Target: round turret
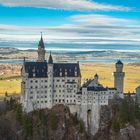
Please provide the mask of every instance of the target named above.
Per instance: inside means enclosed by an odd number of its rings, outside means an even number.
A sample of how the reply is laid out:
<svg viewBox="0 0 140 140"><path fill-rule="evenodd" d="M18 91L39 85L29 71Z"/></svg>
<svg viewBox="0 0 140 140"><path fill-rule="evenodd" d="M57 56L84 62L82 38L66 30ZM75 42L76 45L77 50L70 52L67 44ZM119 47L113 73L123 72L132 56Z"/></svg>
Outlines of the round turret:
<svg viewBox="0 0 140 140"><path fill-rule="evenodd" d="M38 45L38 60L36 61L40 62L44 62L45 60L45 46L43 40L42 35L41 33L41 38Z"/></svg>
<svg viewBox="0 0 140 140"><path fill-rule="evenodd" d="M116 72L122 72L123 70L123 64L119 59L116 64Z"/></svg>
<svg viewBox="0 0 140 140"><path fill-rule="evenodd" d="M98 83L98 81L99 77L97 73L94 75L94 80L97 85Z"/></svg>

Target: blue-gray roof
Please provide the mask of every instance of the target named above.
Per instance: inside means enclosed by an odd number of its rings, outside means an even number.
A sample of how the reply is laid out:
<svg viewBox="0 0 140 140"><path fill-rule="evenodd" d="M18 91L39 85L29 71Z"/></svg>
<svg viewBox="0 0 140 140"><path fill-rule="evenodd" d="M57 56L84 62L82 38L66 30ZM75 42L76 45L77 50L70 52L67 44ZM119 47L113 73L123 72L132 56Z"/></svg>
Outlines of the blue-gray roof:
<svg viewBox="0 0 140 140"><path fill-rule="evenodd" d="M49 64L53 64L53 61L51 53L50 53L48 62Z"/></svg>
<svg viewBox="0 0 140 140"><path fill-rule="evenodd" d="M42 35L38 45L39 46L42 48L45 48L44 42L42 37Z"/></svg>
<svg viewBox="0 0 140 140"><path fill-rule="evenodd" d="M90 91L107 91L107 88L101 87L87 87L87 90Z"/></svg>
<svg viewBox="0 0 140 140"><path fill-rule="evenodd" d="M120 64L123 65L123 64L119 59L116 64Z"/></svg>
<svg viewBox="0 0 140 140"><path fill-rule="evenodd" d="M80 67L78 63L54 63L53 66L53 72L54 70L53 76L56 77L66 77L64 76L71 77L77 77L81 76L80 71ZM34 74L34 78L44 78L49 76L47 75L48 69L48 63L46 62L24 62L25 72L28 73L29 76L27 77L32 78ZM75 72L77 73L75 76Z"/></svg>

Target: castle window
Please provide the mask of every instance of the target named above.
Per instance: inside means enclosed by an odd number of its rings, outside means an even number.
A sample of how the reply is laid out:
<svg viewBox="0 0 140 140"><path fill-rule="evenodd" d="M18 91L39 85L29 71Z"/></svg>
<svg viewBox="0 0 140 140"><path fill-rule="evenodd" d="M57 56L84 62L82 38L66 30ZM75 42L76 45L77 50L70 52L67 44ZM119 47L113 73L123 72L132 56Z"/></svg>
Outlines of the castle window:
<svg viewBox="0 0 140 140"><path fill-rule="evenodd" d="M63 101L64 103L64 98Z"/></svg>
<svg viewBox="0 0 140 140"><path fill-rule="evenodd" d="M67 104L69 102L67 99Z"/></svg>
<svg viewBox="0 0 140 140"><path fill-rule="evenodd" d="M59 103L61 103L61 99L59 99Z"/></svg>
<svg viewBox="0 0 140 140"><path fill-rule="evenodd" d="M34 88L32 86L29 88Z"/></svg>
<svg viewBox="0 0 140 140"><path fill-rule="evenodd" d="M57 82L59 82L59 79L57 79Z"/></svg>
<svg viewBox="0 0 140 140"><path fill-rule="evenodd" d="M36 102L39 103L39 101Z"/></svg>
<svg viewBox="0 0 140 140"><path fill-rule="evenodd" d="M60 72L60 76L62 76L62 72Z"/></svg>
<svg viewBox="0 0 140 140"><path fill-rule="evenodd" d="M47 88L47 86L44 87Z"/></svg>
<svg viewBox="0 0 140 140"><path fill-rule="evenodd" d="M47 80L44 81L47 82Z"/></svg>
<svg viewBox="0 0 140 140"><path fill-rule="evenodd" d="M32 79L30 82L33 83Z"/></svg>
<svg viewBox="0 0 140 140"><path fill-rule="evenodd" d="M33 99L32 95L31 97L30 95L30 99Z"/></svg>
<svg viewBox="0 0 140 140"><path fill-rule="evenodd" d="M61 90L58 91L61 93Z"/></svg>
<svg viewBox="0 0 140 140"><path fill-rule="evenodd" d="M65 76L67 76L67 70L65 68Z"/></svg>
<svg viewBox="0 0 140 140"><path fill-rule="evenodd" d="M40 102L43 103L43 101Z"/></svg>
<svg viewBox="0 0 140 140"><path fill-rule="evenodd" d="M36 79L35 83L39 82L37 81Z"/></svg>
<svg viewBox="0 0 140 140"><path fill-rule="evenodd" d="M47 96L44 97L47 98Z"/></svg>
<svg viewBox="0 0 140 140"><path fill-rule="evenodd" d="M57 102L57 98L55 101Z"/></svg>
<svg viewBox="0 0 140 140"><path fill-rule="evenodd" d="M47 101L44 102L47 103Z"/></svg>
<svg viewBox="0 0 140 140"><path fill-rule="evenodd" d="M65 82L64 78L63 80L62 78L62 82Z"/></svg>
<svg viewBox="0 0 140 140"><path fill-rule="evenodd" d="M34 88L39 88L37 86Z"/></svg>

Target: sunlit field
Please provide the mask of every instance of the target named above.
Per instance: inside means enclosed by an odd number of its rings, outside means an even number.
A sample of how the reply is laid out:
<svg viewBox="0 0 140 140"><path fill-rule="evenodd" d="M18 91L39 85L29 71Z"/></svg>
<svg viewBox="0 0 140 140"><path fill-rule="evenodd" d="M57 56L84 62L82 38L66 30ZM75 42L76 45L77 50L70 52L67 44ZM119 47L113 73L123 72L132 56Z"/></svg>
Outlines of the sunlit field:
<svg viewBox="0 0 140 140"><path fill-rule="evenodd" d="M104 86L113 87L114 80L113 75L113 71L114 73L115 68L114 64L96 63L82 63L81 65L80 63L82 79L82 84L86 79L90 79L93 78L96 73L99 75L99 79L100 83L104 85ZM16 75L9 71L9 72L2 75L0 75L0 95L4 95L7 91L8 94L18 93L20 94L21 87L20 86L21 79L19 74ZM125 92L131 91L129 92L135 92L135 88L139 85L140 85L140 65L126 65L124 66L125 76L125 83L124 88Z"/></svg>
<svg viewBox="0 0 140 140"><path fill-rule="evenodd" d="M114 64L95 63L92 63L88 64L81 64L81 70L82 78L82 82L89 78L93 78L94 74L96 74L96 72L99 76L100 83L104 85L104 86L113 87L114 85L114 80L113 73L115 69L115 68ZM135 92L135 88L139 85L140 85L140 66L136 65L124 65L125 77L124 91L127 92Z"/></svg>

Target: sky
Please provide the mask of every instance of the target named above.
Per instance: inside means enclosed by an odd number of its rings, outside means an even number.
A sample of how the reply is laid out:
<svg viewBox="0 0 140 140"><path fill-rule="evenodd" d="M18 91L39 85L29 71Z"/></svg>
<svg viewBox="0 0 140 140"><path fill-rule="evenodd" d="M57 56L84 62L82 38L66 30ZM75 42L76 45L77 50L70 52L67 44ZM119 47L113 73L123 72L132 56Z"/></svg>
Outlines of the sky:
<svg viewBox="0 0 140 140"><path fill-rule="evenodd" d="M40 32L42 32L45 42L50 43L58 44L58 46L64 48L69 44L81 44L85 44L84 49L87 45L89 49L94 48L98 48L105 49L109 46L108 48L113 48L127 50L133 50L140 51L140 0L27 0L0 0L0 47L14 47L29 48L36 44L40 38Z"/></svg>

